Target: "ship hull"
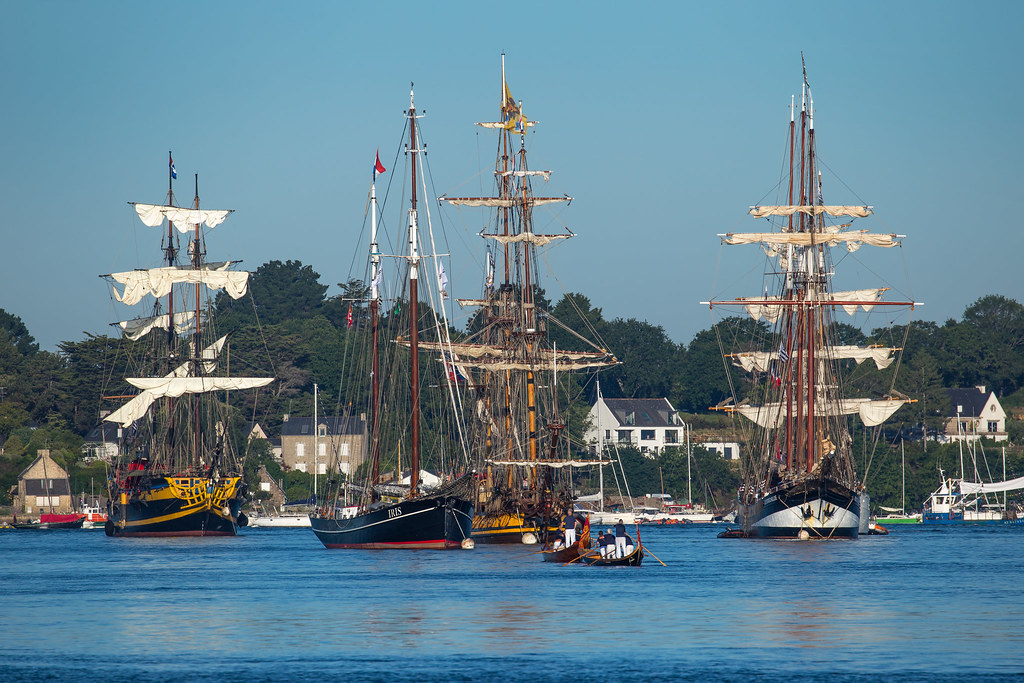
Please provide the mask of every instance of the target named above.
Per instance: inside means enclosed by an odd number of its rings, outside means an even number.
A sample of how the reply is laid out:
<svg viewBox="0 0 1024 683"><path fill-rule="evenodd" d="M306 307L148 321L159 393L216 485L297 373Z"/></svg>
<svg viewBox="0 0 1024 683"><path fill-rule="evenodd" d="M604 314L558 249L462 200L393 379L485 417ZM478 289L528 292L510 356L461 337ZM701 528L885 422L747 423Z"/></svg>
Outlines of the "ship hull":
<svg viewBox="0 0 1024 683"><path fill-rule="evenodd" d="M150 479L143 485L113 491L111 509L105 528L108 536L137 537L235 536L239 527L246 525L246 518L240 511L243 499L239 477L224 477L218 480L195 477L159 477Z"/></svg>
<svg viewBox="0 0 1024 683"><path fill-rule="evenodd" d="M345 518L310 516L310 527L327 549L387 549L394 548L427 549L454 549L462 547L462 542L472 536L473 503L457 496L439 495L418 498L379 508L363 514Z"/></svg>
<svg viewBox="0 0 1024 683"><path fill-rule="evenodd" d="M859 534L858 494L835 482L819 479L805 479L792 484L778 487L748 504L740 504L743 526L749 536L764 538L800 538L804 537L828 539L835 538L856 538Z"/></svg>
<svg viewBox="0 0 1024 683"><path fill-rule="evenodd" d="M510 544L523 543L525 534L532 534L535 539L541 539L544 535L543 524L533 518L528 518L518 513L492 515L476 514L473 520L472 531L474 542L484 544ZM549 525L546 533L551 534L557 531L557 525Z"/></svg>

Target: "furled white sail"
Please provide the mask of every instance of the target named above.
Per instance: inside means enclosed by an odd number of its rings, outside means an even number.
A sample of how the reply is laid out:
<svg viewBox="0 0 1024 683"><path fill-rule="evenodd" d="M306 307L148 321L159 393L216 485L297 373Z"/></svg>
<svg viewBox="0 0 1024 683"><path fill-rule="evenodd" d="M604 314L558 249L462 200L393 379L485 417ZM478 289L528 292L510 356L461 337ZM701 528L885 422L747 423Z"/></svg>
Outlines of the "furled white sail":
<svg viewBox="0 0 1024 683"><path fill-rule="evenodd" d="M1020 477L1015 479L999 482L993 482L989 483L981 482L970 482L962 479L959 483L960 490L964 495L992 493L1024 489L1024 477Z"/></svg>
<svg viewBox="0 0 1024 683"><path fill-rule="evenodd" d="M159 205L135 203L135 210L144 224L150 227L160 226L164 219L171 221L179 232L184 233L191 232L196 224L205 224L210 228L215 227L224 221L231 210L205 210Z"/></svg>
<svg viewBox="0 0 1024 683"><path fill-rule="evenodd" d="M476 125L486 128L497 129L508 129L508 123L504 122L477 122ZM524 120L523 122L527 127L531 127L537 124L537 121L531 120Z"/></svg>
<svg viewBox="0 0 1024 683"><path fill-rule="evenodd" d="M418 348L422 351L434 351L445 352L450 351L462 358L503 358L507 352L505 348L482 344L458 343L460 342L444 343L429 341L418 341ZM575 360L606 360L612 355L606 352L554 351L550 349L539 349L537 356L539 364L550 364L553 360L559 364ZM399 344L408 347L409 343L405 340L399 340Z"/></svg>
<svg viewBox="0 0 1024 683"><path fill-rule="evenodd" d="M531 468L540 467L548 467L556 469L567 467L579 468L600 465L606 465L611 464L611 460L487 460L486 462L493 465L516 466Z"/></svg>
<svg viewBox="0 0 1024 683"><path fill-rule="evenodd" d="M823 305L828 305L832 302L857 302L855 303L835 303L840 305L847 314L854 315L858 308L870 312L875 306L870 301L879 301L882 295L889 288L872 288L868 289L841 291L823 294L813 298ZM792 300L788 297L773 295L765 297L738 297L735 303L741 303L749 301L758 303L744 304L744 308L754 320L764 319L771 323L777 322L785 306L790 304ZM776 304L774 301L785 302Z"/></svg>
<svg viewBox="0 0 1024 683"><path fill-rule="evenodd" d="M750 214L758 218L770 216L788 216L797 213L802 213L810 215L819 215L823 213L832 216L865 217L871 214L871 206L846 206L842 205L834 206L816 205L812 206L804 205L784 205L782 206L757 206L751 207Z"/></svg>
<svg viewBox="0 0 1024 683"><path fill-rule="evenodd" d="M881 399L854 398L843 399L836 405L822 401L816 401L816 411L820 414L834 414L849 415L858 414L863 424L868 427L877 426L886 420L908 401L904 399ZM735 411L764 428L776 428L780 426L786 409L785 403L771 403L759 406L743 405L734 407ZM798 411L794 403L794 415Z"/></svg>
<svg viewBox="0 0 1024 683"><path fill-rule="evenodd" d="M878 369L886 369L894 360L893 354L897 349L889 347L863 347L852 345L841 345L824 348L823 353L826 357L838 359L853 359L858 365L868 359L872 359ZM771 362L779 358L778 351L765 352L761 351L731 354L734 365L741 367L748 372L758 371L767 373Z"/></svg>
<svg viewBox="0 0 1024 683"><path fill-rule="evenodd" d="M503 198L483 198L463 197L459 198L453 197L440 197L439 201L444 201L456 206L509 208L522 206L524 201L523 197ZM573 198L566 195L562 197L529 197L525 199L525 203L534 206L538 206L561 202L571 202Z"/></svg>
<svg viewBox="0 0 1024 683"><path fill-rule="evenodd" d="M543 246L553 241L561 239L567 239L574 236L570 234L560 235L540 235L530 232L525 232L513 235L483 234L484 237L492 239L502 244L518 243L527 242L536 246Z"/></svg>
<svg viewBox="0 0 1024 683"><path fill-rule="evenodd" d="M156 393L149 391L142 391L117 410L104 417L104 421L121 424L126 427L145 415L152 403L159 397ZM204 360L203 368L208 374L216 369L216 362L227 338L226 334L204 349L201 355ZM164 377L168 378L179 378L189 376L193 361L189 360Z"/></svg>
<svg viewBox="0 0 1024 683"><path fill-rule="evenodd" d="M759 243L773 245L785 244L798 246L825 245L832 247L845 243L847 251L855 251L865 244L872 246L888 248L898 245L900 237L894 234L879 234L862 231L828 232L779 232L757 233L728 233L722 236L722 242L731 245L738 245Z"/></svg>
<svg viewBox="0 0 1024 683"><path fill-rule="evenodd" d="M506 171L495 171L495 175L506 177L510 176L517 177L533 177L537 176L542 177L545 181L549 180L550 176L552 172L549 170L529 170L525 171L521 170L508 170Z"/></svg>
<svg viewBox="0 0 1024 683"><path fill-rule="evenodd" d="M197 394L220 390L240 390L256 388L268 385L274 378L250 377L164 377L162 378L129 378L125 380L136 387L152 394L156 397L178 397L185 394Z"/></svg>
<svg viewBox="0 0 1024 683"><path fill-rule="evenodd" d="M123 293L114 288L114 295L118 301L130 305L138 303L147 294L157 297L165 296L170 292L174 284L203 284L214 290L223 290L235 300L247 293L248 271L232 271L226 270L230 262L219 269L200 268L202 269L181 268L170 266L111 274L111 278L124 286Z"/></svg>
<svg viewBox="0 0 1024 683"><path fill-rule="evenodd" d="M154 329L168 330L170 326L170 315L164 314L162 315L131 319L117 323L123 329L125 337L134 341L139 339ZM189 330L194 316L194 311L182 311L174 314L174 326L176 334L182 334Z"/></svg>

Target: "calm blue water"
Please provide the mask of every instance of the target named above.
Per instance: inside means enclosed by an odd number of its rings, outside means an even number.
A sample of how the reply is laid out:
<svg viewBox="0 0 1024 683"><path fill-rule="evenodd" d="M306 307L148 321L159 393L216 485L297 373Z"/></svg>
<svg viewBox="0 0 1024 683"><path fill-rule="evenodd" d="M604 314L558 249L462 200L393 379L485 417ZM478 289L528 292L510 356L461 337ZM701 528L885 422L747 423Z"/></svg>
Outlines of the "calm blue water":
<svg viewBox="0 0 1024 683"><path fill-rule="evenodd" d="M532 681L693 679L716 680L903 680L1024 679L1024 526L983 528L895 528L889 536L830 542L784 542L716 539L714 528L644 528L643 541L668 567L648 556L642 569L546 565L526 547L478 546L474 551L325 551L308 529L248 530L235 539L113 539L92 531L0 532L0 604L4 623L0 647L0 681L29 680L263 681L524 680Z"/></svg>

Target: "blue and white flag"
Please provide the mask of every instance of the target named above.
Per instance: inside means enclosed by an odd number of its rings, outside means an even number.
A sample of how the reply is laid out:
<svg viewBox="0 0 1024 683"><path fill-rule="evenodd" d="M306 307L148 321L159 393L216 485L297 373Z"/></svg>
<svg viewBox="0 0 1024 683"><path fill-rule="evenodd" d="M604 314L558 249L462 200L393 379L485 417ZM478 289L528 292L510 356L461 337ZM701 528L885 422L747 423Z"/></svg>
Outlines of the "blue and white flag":
<svg viewBox="0 0 1024 683"><path fill-rule="evenodd" d="M779 346L778 356L781 361L784 362L788 361L790 357L789 356L784 347L782 342L780 342L780 348Z"/></svg>
<svg viewBox="0 0 1024 683"><path fill-rule="evenodd" d="M172 157L169 157L169 166L170 174L172 179L176 179L177 177L175 166Z"/></svg>

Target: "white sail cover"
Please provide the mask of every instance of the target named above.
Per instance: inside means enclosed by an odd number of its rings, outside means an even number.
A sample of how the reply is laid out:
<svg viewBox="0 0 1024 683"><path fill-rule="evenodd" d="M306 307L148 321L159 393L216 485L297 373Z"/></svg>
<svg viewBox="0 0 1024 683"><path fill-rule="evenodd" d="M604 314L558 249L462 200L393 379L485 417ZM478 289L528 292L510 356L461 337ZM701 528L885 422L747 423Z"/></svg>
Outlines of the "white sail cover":
<svg viewBox="0 0 1024 683"><path fill-rule="evenodd" d="M126 378L128 382L138 388L150 393L155 397L178 397L185 394L198 394L221 390L240 390L256 388L268 385L274 378L248 377L164 377L162 378Z"/></svg>
<svg viewBox="0 0 1024 683"><path fill-rule="evenodd" d="M1015 479L999 482L986 483L984 482L970 482L962 479L959 483L960 492L966 495L1014 491L1020 489L1024 489L1024 477L1020 477Z"/></svg>
<svg viewBox="0 0 1024 683"><path fill-rule="evenodd" d="M864 244L878 247L889 248L900 244L898 235L892 234L879 234L862 231L827 232L779 232L757 233L728 233L721 237L723 243L733 245L752 244L757 243L773 245L785 244L798 246L825 245L832 247L845 243L848 252L856 251Z"/></svg>
<svg viewBox="0 0 1024 683"><path fill-rule="evenodd" d="M840 291L822 295L814 299L827 306L831 302L859 302L839 304L848 315L854 315L859 308L865 311L870 311L874 308L873 304L867 302L879 300L887 288L873 288L869 289ZM759 303L744 304L744 308L754 320L764 319L773 324L777 322L787 304L782 303L776 304L769 302L776 301L788 302L792 300L782 296L770 295L766 297L741 297L737 299L737 304L746 301L755 301Z"/></svg>
<svg viewBox="0 0 1024 683"><path fill-rule="evenodd" d="M522 206L524 202L522 197L506 198L474 198L468 197L458 198L440 197L439 201L444 201L456 206L509 208ZM525 202L533 206L538 206L562 202L571 202L573 198L568 196L562 197L527 197Z"/></svg>
<svg viewBox="0 0 1024 683"><path fill-rule="evenodd" d="M530 232L524 232L514 235L483 234L483 236L494 240L502 244L518 243L527 242L537 246L543 246L553 241L561 239L567 239L573 236L569 234L563 235L540 235Z"/></svg>
<svg viewBox="0 0 1024 683"><path fill-rule="evenodd" d="M803 205L784 205L782 206L757 206L751 207L750 214L758 218L772 216L788 216L797 213L802 213L810 215L816 215L825 214L837 217L841 216L852 217L866 217L871 214L871 207L865 206L847 206L843 205L833 206L817 205L813 206Z"/></svg>
<svg viewBox="0 0 1024 683"><path fill-rule="evenodd" d="M822 352L827 357L837 359L853 359L859 365L865 360L872 359L878 369L885 369L893 362L896 349L889 347L863 347L852 345L826 347ZM767 373L771 362L779 358L778 351L765 352L764 351L733 353L734 365L741 367L748 372L758 371Z"/></svg>
<svg viewBox="0 0 1024 683"><path fill-rule="evenodd" d="M505 122L477 122L476 125L486 128L495 129L507 129L509 125ZM537 122L533 120L525 120L521 123L525 123L527 127L535 126Z"/></svg>
<svg viewBox="0 0 1024 683"><path fill-rule="evenodd" d="M181 268L170 266L111 274L111 278L124 286L123 293L114 288L114 295L117 300L128 305L134 305L143 299L147 294L157 297L166 296L175 284L203 284L213 290L223 290L235 300L247 293L248 271L228 271L228 263L218 269L200 268L202 269Z"/></svg>
<svg viewBox="0 0 1024 683"><path fill-rule="evenodd" d="M160 315L117 322L123 330L126 337L134 341L139 339L154 329L168 330L170 326L170 314ZM194 311L185 311L174 314L174 326L176 334L182 334L189 330L194 316Z"/></svg>
<svg viewBox="0 0 1024 683"><path fill-rule="evenodd" d="M827 404L823 401L816 401L816 411L820 414L836 414L849 415L858 414L863 424L869 427L877 426L886 420L908 401L904 399L879 399L855 398L841 400L838 405ZM764 428L776 428L780 426L785 413L785 403L772 403L759 406L743 405L734 407L735 411ZM798 411L794 403L794 415Z"/></svg>
<svg viewBox="0 0 1024 683"><path fill-rule="evenodd" d="M144 224L150 227L160 226L165 218L173 223L178 231L182 233L191 232L196 224L205 224L210 228L215 227L224 221L231 210L204 210L158 205L135 203L135 210Z"/></svg>

